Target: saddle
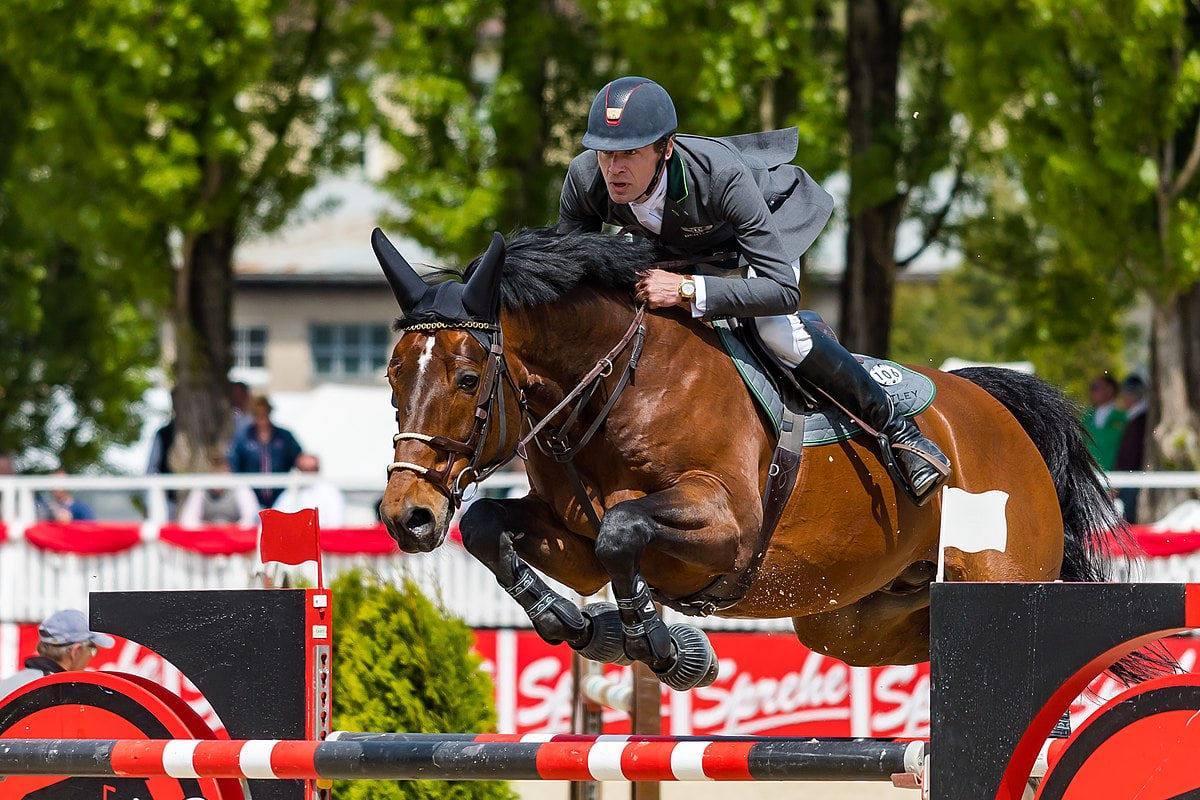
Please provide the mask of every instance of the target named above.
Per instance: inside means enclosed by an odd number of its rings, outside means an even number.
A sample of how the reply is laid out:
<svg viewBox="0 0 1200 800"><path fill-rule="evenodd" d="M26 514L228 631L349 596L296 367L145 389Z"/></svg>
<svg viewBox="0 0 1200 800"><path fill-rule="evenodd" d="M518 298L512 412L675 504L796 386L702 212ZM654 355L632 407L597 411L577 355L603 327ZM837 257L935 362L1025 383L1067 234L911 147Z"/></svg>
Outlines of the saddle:
<svg viewBox="0 0 1200 800"><path fill-rule="evenodd" d="M863 431L857 421L839 407L829 402L819 388L797 379L792 370L780 362L762 341L753 325L739 324L734 320L722 320L712 323L720 340L780 444L798 453L801 448L831 444L851 438ZM856 354L857 359L876 382L888 392L898 413L912 418L931 406L936 394L935 386L929 378L892 361ZM837 340L836 334L816 311L802 311L798 315L808 325Z"/></svg>
<svg viewBox="0 0 1200 800"><path fill-rule="evenodd" d="M797 379L790 368L778 361L760 338L754 325L719 319L712 324L725 351L732 360L777 442L762 497L763 519L752 560L742 572L723 575L697 594L684 598L658 600L684 614L705 615L731 607L742 599L757 573L775 529L795 485L803 449L836 443L850 438L864 430L852 416L826 399L819 388ZM888 360L856 355L873 379L890 394L898 413L914 417L931 405L937 392L931 379ZM798 314L809 325L836 339L836 334L815 311L803 311Z"/></svg>

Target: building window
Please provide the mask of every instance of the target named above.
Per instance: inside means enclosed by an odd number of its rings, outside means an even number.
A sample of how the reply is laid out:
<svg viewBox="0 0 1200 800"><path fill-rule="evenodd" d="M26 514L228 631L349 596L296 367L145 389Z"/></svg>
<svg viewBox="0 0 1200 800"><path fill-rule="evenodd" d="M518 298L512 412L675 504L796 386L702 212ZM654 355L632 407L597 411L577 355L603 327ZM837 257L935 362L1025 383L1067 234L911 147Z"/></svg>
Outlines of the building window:
<svg viewBox="0 0 1200 800"><path fill-rule="evenodd" d="M324 378L363 378L378 374L386 365L389 354L389 330L387 324L313 324L310 328L310 340L314 375Z"/></svg>
<svg viewBox="0 0 1200 800"><path fill-rule="evenodd" d="M234 327L233 332L233 363L234 367L259 368L265 367L265 354L268 328L264 326L249 326L247 327Z"/></svg>

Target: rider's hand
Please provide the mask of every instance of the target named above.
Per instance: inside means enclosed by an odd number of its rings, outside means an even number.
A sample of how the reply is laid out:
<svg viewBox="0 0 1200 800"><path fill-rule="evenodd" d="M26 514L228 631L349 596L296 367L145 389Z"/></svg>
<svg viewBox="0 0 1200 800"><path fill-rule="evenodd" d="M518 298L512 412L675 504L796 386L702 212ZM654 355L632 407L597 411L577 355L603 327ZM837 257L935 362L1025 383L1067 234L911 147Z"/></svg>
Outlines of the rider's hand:
<svg viewBox="0 0 1200 800"><path fill-rule="evenodd" d="M642 277L638 282L635 288L635 297L638 301L643 302L650 308L656 308L667 307L676 305L689 306L689 301L684 300L679 293L679 288L684 278L678 274L658 269L651 269L641 273Z"/></svg>

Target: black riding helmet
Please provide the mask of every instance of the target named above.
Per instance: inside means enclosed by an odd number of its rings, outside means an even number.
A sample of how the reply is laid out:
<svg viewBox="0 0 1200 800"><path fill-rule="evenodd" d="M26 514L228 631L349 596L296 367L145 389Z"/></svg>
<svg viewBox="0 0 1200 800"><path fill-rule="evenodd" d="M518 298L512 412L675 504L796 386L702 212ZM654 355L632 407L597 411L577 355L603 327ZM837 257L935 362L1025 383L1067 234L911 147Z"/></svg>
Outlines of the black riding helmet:
<svg viewBox="0 0 1200 800"><path fill-rule="evenodd" d="M616 79L605 86L597 95L590 109L587 131L582 140L583 147L594 150L611 151L633 150L658 141L674 133L677 128L677 117L673 103L668 93L654 81L641 77L629 76Z"/></svg>

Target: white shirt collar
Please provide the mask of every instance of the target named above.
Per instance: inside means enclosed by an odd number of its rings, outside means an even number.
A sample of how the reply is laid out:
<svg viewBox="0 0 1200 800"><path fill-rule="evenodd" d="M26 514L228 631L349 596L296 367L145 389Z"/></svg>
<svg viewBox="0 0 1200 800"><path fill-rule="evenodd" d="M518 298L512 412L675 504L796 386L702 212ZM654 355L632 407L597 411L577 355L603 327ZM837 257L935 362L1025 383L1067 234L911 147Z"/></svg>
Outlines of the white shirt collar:
<svg viewBox="0 0 1200 800"><path fill-rule="evenodd" d="M629 204L631 210L639 221L654 233L661 233L661 226L665 205L667 185L667 170L665 164L655 187L643 203L633 202Z"/></svg>

